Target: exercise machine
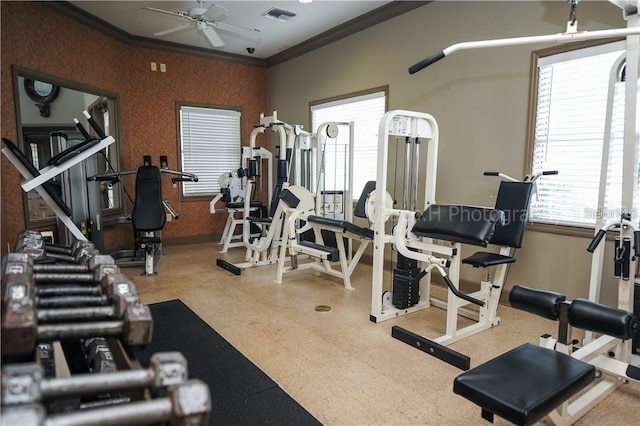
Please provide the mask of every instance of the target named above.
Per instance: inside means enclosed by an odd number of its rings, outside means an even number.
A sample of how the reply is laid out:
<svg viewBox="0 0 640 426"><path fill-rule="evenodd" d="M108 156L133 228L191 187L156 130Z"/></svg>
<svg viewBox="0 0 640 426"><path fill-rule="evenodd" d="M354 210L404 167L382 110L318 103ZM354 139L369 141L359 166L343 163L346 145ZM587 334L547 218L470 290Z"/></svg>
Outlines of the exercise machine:
<svg viewBox="0 0 640 426"><path fill-rule="evenodd" d="M230 172L222 174L219 179L220 193L210 201L210 213L227 213L227 218L219 244L223 245L221 253L226 253L229 248L244 246L242 233L236 234L237 227L243 225L244 219L245 197L250 199L250 213L256 217L263 208L262 202L247 191L250 187L246 184L249 178L256 178L262 176L263 161L267 161L269 177L273 171L272 163L273 157L271 152L264 148L255 146L255 136L262 131L256 129L265 129L262 125L252 131L252 141L249 147L242 147L241 167ZM220 201L224 202L224 209L216 209L216 204ZM260 234L251 233L251 237L255 237ZM250 163L252 157L254 161Z"/></svg>
<svg viewBox="0 0 640 426"><path fill-rule="evenodd" d="M375 188L375 182L368 182L354 210L351 209L351 183L353 179L353 123L328 122L320 125L317 132L318 155L316 167L318 174L315 195L301 187L290 187L290 194L282 199L285 216L285 226L275 282L280 284L285 273L310 269L316 272L324 273L342 279L345 289L353 290L351 283L351 276L368 245L373 241L373 231L368 227L363 227L353 223L353 215L366 219L366 205L368 196ZM324 166L329 149L333 153L333 157L344 162L344 172L339 183L337 176L327 177ZM338 136L342 131L348 135L347 143L338 143ZM360 243L355 255L351 250L354 240ZM298 260L298 255L306 255L310 260L303 263ZM339 269L334 269L332 264L339 261ZM326 189L328 178L331 190Z"/></svg>
<svg viewBox="0 0 640 426"><path fill-rule="evenodd" d="M276 110L272 116L265 117L262 113L260 119L260 125L252 131L250 142L250 152L255 154L254 158L247 158L247 175L246 194L262 193L262 172L259 171L263 158L267 160L272 157L265 155L263 149L256 149L256 136L269 129L277 133L279 138L277 164L274 172L272 162L268 161L267 189L268 211L267 217L251 216L252 209L251 205L252 197L245 197L243 206L242 243L246 250L245 255L245 262L234 264L220 258L216 260L216 264L236 275L240 275L242 269L273 264L277 263L279 250L282 239L283 211L280 201L280 193L289 186L291 166L295 151L310 146L310 134L302 129L301 125L291 125L278 119ZM256 237L255 228L260 229Z"/></svg>
<svg viewBox="0 0 640 426"><path fill-rule="evenodd" d="M87 178L87 182L108 182L112 184L118 183L123 176L135 175L135 195L133 209L131 215L118 219L119 223L132 223L134 235L134 250L121 250L111 254L116 259L131 259L126 261L122 260L118 264L123 267L128 266L145 266L142 275L155 275L155 264L162 253L162 245L161 232L166 223L167 213L177 220L180 216L163 197L162 180L162 174L169 174L175 176L170 179L172 187L186 181L197 182L199 177L191 173L169 170L167 156L160 156L160 167L152 165L151 156L143 156L143 165L134 170L114 172L94 175Z"/></svg>
<svg viewBox="0 0 640 426"><path fill-rule="evenodd" d="M78 129L85 137L84 141L65 148L49 160L47 166L40 170L36 169L20 149L7 138L2 138L5 145L2 151L12 164L21 174L24 180L21 184L22 189L26 192L34 190L39 194L55 214L57 218L68 230L69 238L85 241L87 240L86 233L81 230L81 224L74 221L74 214L71 208L66 203L62 195L55 188L52 180L115 142L114 137L105 135L103 130L90 115L87 111L82 111L99 138L90 137L90 135L78 120L74 120Z"/></svg>
<svg viewBox="0 0 640 426"><path fill-rule="evenodd" d="M515 424L530 425L546 418L553 424L569 425L574 423L623 383L632 382L640 385L640 369L629 351L630 341L640 330L640 318L627 310L615 308L584 299L569 301L560 293L514 285L509 298L513 307L559 323L557 337L546 335L541 337L540 345L527 343L516 348L458 376L454 381L454 392L482 407L482 417L492 423L495 414ZM590 333L596 333L601 337L581 347L576 347L572 335L574 329L584 330Z"/></svg>

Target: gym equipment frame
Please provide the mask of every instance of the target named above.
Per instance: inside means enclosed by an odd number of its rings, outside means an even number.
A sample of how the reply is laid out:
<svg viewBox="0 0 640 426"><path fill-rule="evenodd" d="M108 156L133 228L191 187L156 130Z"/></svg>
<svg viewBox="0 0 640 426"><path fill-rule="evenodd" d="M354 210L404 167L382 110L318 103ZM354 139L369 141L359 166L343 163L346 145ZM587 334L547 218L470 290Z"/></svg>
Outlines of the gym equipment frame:
<svg viewBox="0 0 640 426"><path fill-rule="evenodd" d="M74 238L86 242L86 237L73 221L69 212L65 212L45 187L50 180L114 143L115 139L110 136L106 136L104 132L87 112L83 111L89 122L101 139L88 139L83 143L62 152L50 160L51 164L34 174L28 165L24 163L24 158L10 146L5 141L6 147L1 150L12 164L21 174L25 180L21 185L25 192L35 190L49 206L56 216L66 227Z"/></svg>
<svg viewBox="0 0 640 426"><path fill-rule="evenodd" d="M284 154L283 158L278 158L277 175L277 181L274 186L273 179L274 173L271 160L269 161L268 182L269 218L251 217L251 197L244 197L242 232L242 245L246 248L245 262L234 264L218 257L215 264L239 276L242 269L277 263L279 250L281 243L283 221L284 213L279 201L279 193L289 186L292 156L296 148L296 141L311 136L308 132L302 130L302 126L288 124L277 119L277 111L274 111L272 116L266 117L261 113L260 120L260 125L252 131L250 142L250 152L256 157L248 160L248 174L251 178L246 181L246 194L253 194L254 190L260 183L261 173L258 172L264 149L255 147L257 135L270 129L278 133L280 152ZM252 224L261 228L260 234L256 238L251 229Z"/></svg>
<svg viewBox="0 0 640 426"><path fill-rule="evenodd" d="M284 273L309 269L342 279L345 289L354 290L351 284L351 276L368 245L373 239L373 230L353 224L352 197L351 189L353 178L353 142L354 122L328 122L320 125L317 131L317 143L318 147L317 164L318 175L315 195L301 187L289 187L292 197L283 197L282 201L285 214L285 226L283 232L283 242L278 260L278 267L275 282L281 284ZM343 177L342 188L337 191L325 191L325 169L327 137L336 142L341 129L347 130L349 136L348 151L345 155L348 159L347 173ZM307 255L312 259L308 262L298 263L298 254ZM326 244L325 235L332 235L335 240L335 246ZM309 241L303 236L308 231L313 231L314 242ZM352 244L353 240L361 242L356 252L352 254ZM364 199L359 204L361 212L357 215L364 218ZM371 185L366 185L364 198L371 193ZM340 262L340 269L333 269L331 262ZM290 266L284 266L288 258ZM286 257L287 249L290 257ZM328 200L329 195L334 200Z"/></svg>

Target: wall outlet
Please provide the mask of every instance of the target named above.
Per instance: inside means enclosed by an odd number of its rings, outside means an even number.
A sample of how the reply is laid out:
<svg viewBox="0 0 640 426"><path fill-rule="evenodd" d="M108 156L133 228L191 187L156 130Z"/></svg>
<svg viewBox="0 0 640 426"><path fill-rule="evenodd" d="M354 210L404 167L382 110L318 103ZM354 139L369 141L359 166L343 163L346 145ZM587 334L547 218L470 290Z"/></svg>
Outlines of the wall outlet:
<svg viewBox="0 0 640 426"><path fill-rule="evenodd" d="M157 72L157 63L155 62L151 62L151 71L155 72L156 70Z"/></svg>
<svg viewBox="0 0 640 426"><path fill-rule="evenodd" d="M160 63L160 72L165 73L166 71L166 64L162 63Z"/></svg>
<svg viewBox="0 0 640 426"><path fill-rule="evenodd" d="M171 214L167 213L166 214L166 222L171 222L173 218L173 216Z"/></svg>

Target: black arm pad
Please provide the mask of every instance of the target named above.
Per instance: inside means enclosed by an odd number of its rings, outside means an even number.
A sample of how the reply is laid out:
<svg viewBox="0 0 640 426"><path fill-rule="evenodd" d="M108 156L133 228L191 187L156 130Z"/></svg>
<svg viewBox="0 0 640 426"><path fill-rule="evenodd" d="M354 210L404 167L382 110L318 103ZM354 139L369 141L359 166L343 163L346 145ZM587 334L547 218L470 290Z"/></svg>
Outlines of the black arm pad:
<svg viewBox="0 0 640 426"><path fill-rule="evenodd" d="M584 299L575 299L571 304L569 308L569 322L573 327L604 334L625 340L633 337L640 328L640 319L630 312L604 305Z"/></svg>
<svg viewBox="0 0 640 426"><path fill-rule="evenodd" d="M509 300L512 307L529 312L550 320L558 320L560 304L566 300L566 296L556 292L529 288L524 286L517 285L512 288L509 296Z"/></svg>

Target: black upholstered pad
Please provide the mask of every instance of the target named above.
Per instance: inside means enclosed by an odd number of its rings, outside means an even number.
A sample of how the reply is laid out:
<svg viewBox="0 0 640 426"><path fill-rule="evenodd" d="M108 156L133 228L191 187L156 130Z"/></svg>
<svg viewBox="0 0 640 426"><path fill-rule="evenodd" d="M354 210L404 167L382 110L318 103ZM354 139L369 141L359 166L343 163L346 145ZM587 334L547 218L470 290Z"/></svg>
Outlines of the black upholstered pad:
<svg viewBox="0 0 640 426"><path fill-rule="evenodd" d="M311 215L307 218L310 223L314 223L328 228L337 228L341 229L343 233L350 233L358 236L364 238L368 239L373 240L374 235L374 231L368 228L361 227L350 222L338 219L324 217L322 216Z"/></svg>
<svg viewBox="0 0 640 426"><path fill-rule="evenodd" d="M225 207L228 208L233 209L244 208L245 204L243 200L242 202L229 202L225 203ZM250 208L257 208L262 206L262 203L259 201L250 201Z"/></svg>
<svg viewBox="0 0 640 426"><path fill-rule="evenodd" d="M566 300L566 296L560 293L546 290L535 289L520 285L516 285L511 290L509 294L509 301L513 308L522 310L554 321L559 319L561 303Z"/></svg>
<svg viewBox="0 0 640 426"><path fill-rule="evenodd" d="M430 205L417 221L412 230L415 235L475 245L486 246L492 237L497 227L502 226L505 219L504 212L500 210L458 205Z"/></svg>
<svg viewBox="0 0 640 426"><path fill-rule="evenodd" d="M458 376L454 381L454 392L464 397L490 412L518 425L527 425L537 422L563 402L592 382L595 377L595 368L591 365L556 351L527 343Z"/></svg>
<svg viewBox="0 0 640 426"><path fill-rule="evenodd" d="M628 311L604 305L584 299L574 299L569 307L568 315L570 324L575 327L599 333L603 333L624 340L631 338L640 330L640 318Z"/></svg>
<svg viewBox="0 0 640 426"><path fill-rule="evenodd" d="M533 191L533 184L529 182L510 182L502 181L500 185L496 200L495 209L499 209L505 213L505 224L501 228L497 229L490 242L491 244L507 246L517 248L521 247L527 221L529 205Z"/></svg>
<svg viewBox="0 0 640 426"><path fill-rule="evenodd" d="M464 259L462 259L462 263L471 265L475 267L486 267L515 262L515 258L510 256L501 255L496 253L484 252L477 252L472 255Z"/></svg>
<svg viewBox="0 0 640 426"><path fill-rule="evenodd" d="M362 218L367 218L366 213L366 206L367 198L370 194L376 187L376 181L368 181L365 185L362 192L360 197L358 200L354 210L354 216Z"/></svg>
<svg viewBox="0 0 640 426"><path fill-rule="evenodd" d="M166 222L166 216L164 207L162 203L162 184L160 170L155 166L141 166L137 169L135 187L136 191L134 207L132 213L132 226L138 231L150 232L162 230Z"/></svg>
<svg viewBox="0 0 640 426"><path fill-rule="evenodd" d="M336 248L319 244L309 241L302 240L300 243L301 246L308 247L320 251L327 253L327 258L330 262L334 262L339 260L339 250Z"/></svg>

